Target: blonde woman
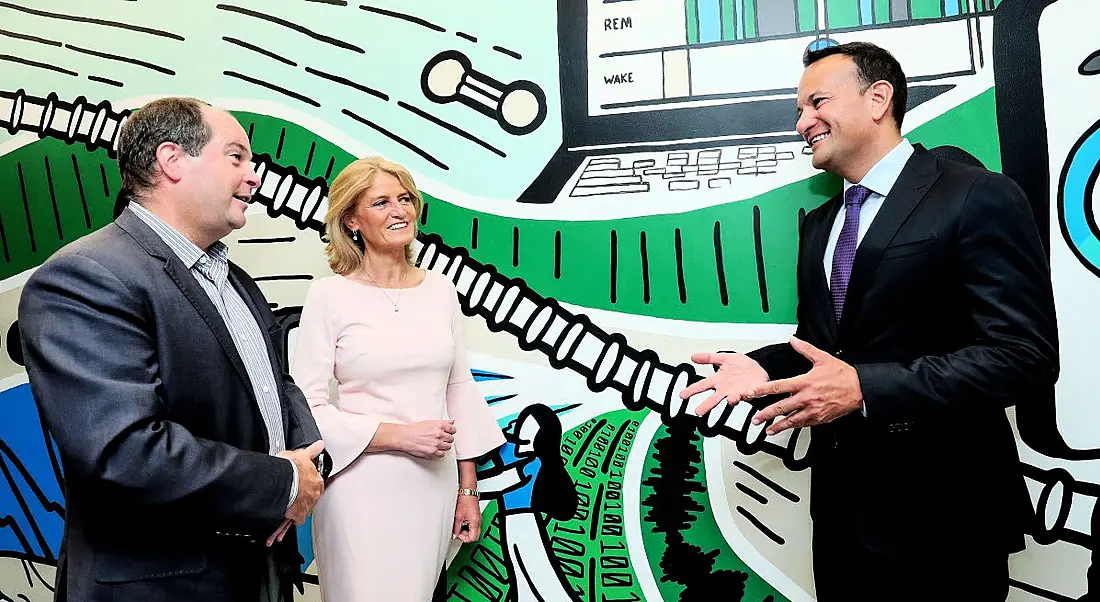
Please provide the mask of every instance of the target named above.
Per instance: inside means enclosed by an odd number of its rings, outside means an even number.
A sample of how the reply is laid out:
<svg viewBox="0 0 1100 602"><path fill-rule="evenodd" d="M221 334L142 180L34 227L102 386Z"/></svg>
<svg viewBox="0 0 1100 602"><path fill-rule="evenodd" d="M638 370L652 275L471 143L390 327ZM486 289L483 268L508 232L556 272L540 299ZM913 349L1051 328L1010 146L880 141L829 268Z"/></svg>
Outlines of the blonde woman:
<svg viewBox="0 0 1100 602"><path fill-rule="evenodd" d="M315 280L308 290L298 330L292 375L307 397L334 465L325 492L315 511L313 527L322 596L327 602L430 602L452 539L471 542L479 538L481 523L474 460L504 443L504 436L474 382L466 360L456 290L445 276L415 267L411 250L423 201L409 172L404 167L375 156L354 161L337 176L330 188L326 225L328 261L335 275ZM331 381L335 380L339 400L329 400Z"/></svg>

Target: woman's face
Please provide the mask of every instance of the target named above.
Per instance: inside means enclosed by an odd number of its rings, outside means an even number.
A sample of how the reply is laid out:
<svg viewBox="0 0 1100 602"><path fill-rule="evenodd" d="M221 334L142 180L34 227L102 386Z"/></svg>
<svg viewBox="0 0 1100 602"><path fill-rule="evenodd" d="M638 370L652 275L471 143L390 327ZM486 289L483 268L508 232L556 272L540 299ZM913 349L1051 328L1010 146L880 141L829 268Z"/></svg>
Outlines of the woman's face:
<svg viewBox="0 0 1100 602"><path fill-rule="evenodd" d="M367 253L386 253L401 250L414 239L416 232L416 213L413 196L403 186L397 178L387 172L380 172L375 177L373 185L358 196L355 208L345 224L353 231L358 231L364 242Z"/></svg>

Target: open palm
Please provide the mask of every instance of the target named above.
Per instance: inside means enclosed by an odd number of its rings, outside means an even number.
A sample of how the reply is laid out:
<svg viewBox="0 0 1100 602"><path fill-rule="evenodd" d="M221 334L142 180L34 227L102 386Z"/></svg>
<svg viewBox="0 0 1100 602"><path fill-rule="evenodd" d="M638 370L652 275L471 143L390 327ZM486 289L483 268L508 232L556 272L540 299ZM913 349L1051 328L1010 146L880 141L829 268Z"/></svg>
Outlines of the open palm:
<svg viewBox="0 0 1100 602"><path fill-rule="evenodd" d="M705 391L711 390L715 391L699 405L694 412L698 415L704 415L724 400L731 405L740 401L746 393L769 381L768 373L752 358L740 353L715 353L704 352L692 354L691 359L697 364L718 366L715 373L685 388L679 395L683 400Z"/></svg>

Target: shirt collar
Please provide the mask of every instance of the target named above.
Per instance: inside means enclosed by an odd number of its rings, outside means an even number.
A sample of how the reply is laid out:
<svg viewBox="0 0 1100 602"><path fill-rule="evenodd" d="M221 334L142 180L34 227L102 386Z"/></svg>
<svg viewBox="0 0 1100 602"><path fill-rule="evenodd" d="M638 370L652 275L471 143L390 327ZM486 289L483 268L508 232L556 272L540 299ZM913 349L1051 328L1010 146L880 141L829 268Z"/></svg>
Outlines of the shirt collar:
<svg viewBox="0 0 1100 602"><path fill-rule="evenodd" d="M208 256L210 260L220 263L228 263L229 249L223 242L217 241L204 252L203 250L155 214L132 199L126 207L147 225L165 242L188 269L192 269L204 257Z"/></svg>
<svg viewBox="0 0 1100 602"><path fill-rule="evenodd" d="M873 192L884 197L888 195L896 182L913 152L914 148L910 142L903 138L900 143L896 146L873 166L859 183ZM844 191L846 192L854 183L844 180Z"/></svg>

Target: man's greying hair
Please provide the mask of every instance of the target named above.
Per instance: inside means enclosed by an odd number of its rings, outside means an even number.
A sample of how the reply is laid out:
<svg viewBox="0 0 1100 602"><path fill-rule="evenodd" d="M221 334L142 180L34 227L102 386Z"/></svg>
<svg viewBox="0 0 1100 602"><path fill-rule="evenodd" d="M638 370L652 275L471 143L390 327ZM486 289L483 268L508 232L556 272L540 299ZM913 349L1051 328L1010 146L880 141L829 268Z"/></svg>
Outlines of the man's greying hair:
<svg viewBox="0 0 1100 602"><path fill-rule="evenodd" d="M155 100L143 106L129 116L119 135L117 154L123 189L135 194L153 187L157 173L156 160L157 147L166 142L172 142L178 145L191 156L199 156L212 137L212 130L202 114L202 107L209 104L193 98L171 97Z"/></svg>
<svg viewBox="0 0 1100 602"><path fill-rule="evenodd" d="M806 52L803 62L806 67L828 56L837 55L847 56L854 62L861 85L861 93L877 81L886 81L893 86L893 117L900 131L907 104L907 82L900 64L890 52L874 44L863 42L850 42Z"/></svg>

